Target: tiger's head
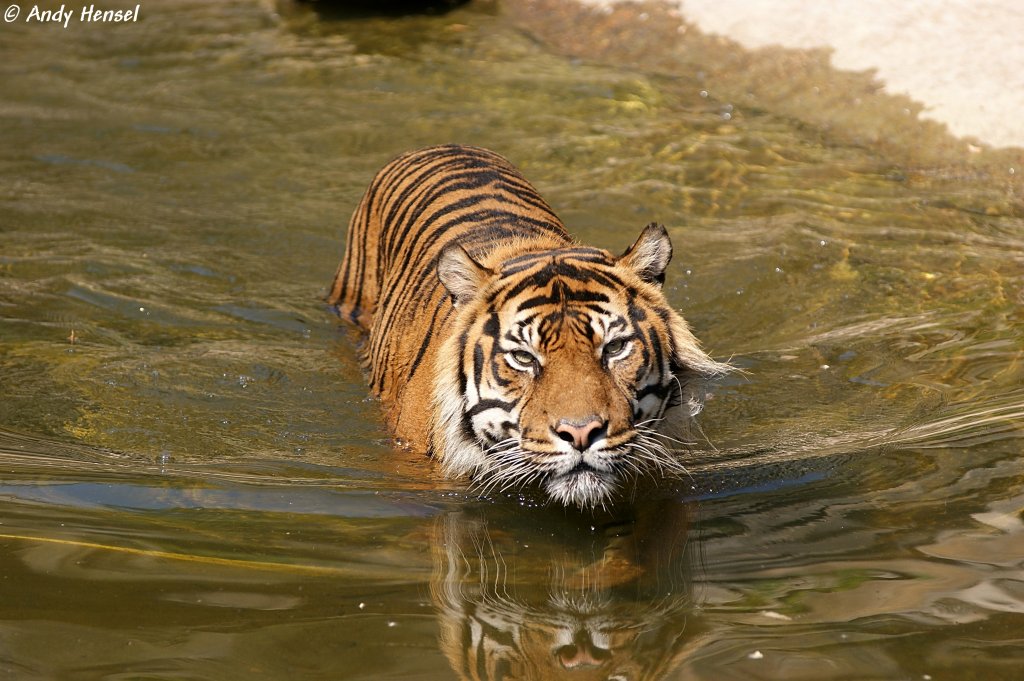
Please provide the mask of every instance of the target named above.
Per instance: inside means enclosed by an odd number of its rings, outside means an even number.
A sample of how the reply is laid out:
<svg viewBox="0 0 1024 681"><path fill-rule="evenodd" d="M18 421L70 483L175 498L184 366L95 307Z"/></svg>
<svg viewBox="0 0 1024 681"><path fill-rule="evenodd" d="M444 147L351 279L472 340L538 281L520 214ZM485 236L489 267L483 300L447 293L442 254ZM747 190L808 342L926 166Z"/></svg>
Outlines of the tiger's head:
<svg viewBox="0 0 1024 681"><path fill-rule="evenodd" d="M661 288L673 250L665 227L652 223L619 258L602 249L571 245L516 254L514 249L498 249L481 262L457 244L448 245L438 258L437 273L455 305L452 332L443 343L435 374L433 449L449 475L471 474L486 489L505 489L534 483L561 504L588 507L610 503L629 479L647 475L655 477L681 468L662 439L685 433L685 423L702 409L703 382L730 369L704 353L681 316L670 307Z"/></svg>

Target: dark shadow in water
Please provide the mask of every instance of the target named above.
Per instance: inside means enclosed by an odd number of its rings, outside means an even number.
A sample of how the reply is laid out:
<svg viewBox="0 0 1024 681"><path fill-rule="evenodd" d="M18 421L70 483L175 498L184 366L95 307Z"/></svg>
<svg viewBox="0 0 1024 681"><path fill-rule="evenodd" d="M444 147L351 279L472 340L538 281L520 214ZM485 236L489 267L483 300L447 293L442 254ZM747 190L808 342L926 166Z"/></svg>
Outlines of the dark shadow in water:
<svg viewBox="0 0 1024 681"><path fill-rule="evenodd" d="M627 513L599 518L553 509L526 509L513 505L476 504L438 517L433 529L431 595L438 614L441 649L460 678L619 678L644 679L665 677L703 641L704 626L693 613L691 568L693 562L688 505L674 500L640 505Z"/></svg>
<svg viewBox="0 0 1024 681"><path fill-rule="evenodd" d="M483 17L495 15L497 5L491 0L479 0L472 2L461 0L389 0L377 3L372 0L358 0L354 2L319 0L308 1L292 0L277 0L277 11L284 20L283 25L288 31L305 36L343 36L348 39L357 54L386 55L405 58L416 55L425 47L437 45L455 48L463 44L467 37L466 27Z"/></svg>
<svg viewBox="0 0 1024 681"><path fill-rule="evenodd" d="M463 5L468 4L469 0L284 0L289 4L308 7L317 13L321 19L332 20L374 17L392 17L423 14L432 15L443 14Z"/></svg>

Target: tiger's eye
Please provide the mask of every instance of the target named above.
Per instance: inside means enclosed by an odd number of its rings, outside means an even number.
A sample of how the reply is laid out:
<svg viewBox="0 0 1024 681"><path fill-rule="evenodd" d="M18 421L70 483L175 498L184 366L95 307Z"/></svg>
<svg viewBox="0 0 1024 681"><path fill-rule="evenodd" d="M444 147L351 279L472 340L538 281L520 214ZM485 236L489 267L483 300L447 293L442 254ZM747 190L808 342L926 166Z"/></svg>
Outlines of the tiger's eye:
<svg viewBox="0 0 1024 681"><path fill-rule="evenodd" d="M615 357L621 354L627 348L627 339L619 338L610 341L604 345L604 353L606 357Z"/></svg>
<svg viewBox="0 0 1024 681"><path fill-rule="evenodd" d="M515 350L509 353L513 360L517 363L525 367L533 366L536 362L534 355L529 352L522 350Z"/></svg>

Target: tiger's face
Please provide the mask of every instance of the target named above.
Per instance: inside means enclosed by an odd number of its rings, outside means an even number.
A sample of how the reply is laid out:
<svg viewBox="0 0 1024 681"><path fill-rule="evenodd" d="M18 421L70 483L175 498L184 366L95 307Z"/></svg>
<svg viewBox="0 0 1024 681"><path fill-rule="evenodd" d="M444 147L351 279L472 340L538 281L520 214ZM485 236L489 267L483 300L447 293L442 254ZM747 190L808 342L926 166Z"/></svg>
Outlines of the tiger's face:
<svg viewBox="0 0 1024 681"><path fill-rule="evenodd" d="M650 224L631 248L618 258L601 249L574 246L516 255L486 267L458 246L447 248L438 261L438 274L454 301L456 312L454 332L444 344L436 378L435 407L442 416L434 432L435 451L450 473L472 475L486 488L503 489L538 483L553 501L585 507L607 504L631 477L677 472L679 465L659 436L674 431L701 408L701 381L726 369L703 353L683 320L666 302L661 286L672 248L663 226Z"/></svg>

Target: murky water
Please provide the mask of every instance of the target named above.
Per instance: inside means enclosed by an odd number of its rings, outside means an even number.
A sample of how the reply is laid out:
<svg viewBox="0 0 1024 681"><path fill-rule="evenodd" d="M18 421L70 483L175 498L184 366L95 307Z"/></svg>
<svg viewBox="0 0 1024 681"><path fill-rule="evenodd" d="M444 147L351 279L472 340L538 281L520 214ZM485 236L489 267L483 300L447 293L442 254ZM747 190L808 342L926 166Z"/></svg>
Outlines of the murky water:
<svg viewBox="0 0 1024 681"><path fill-rule="evenodd" d="M1014 185L928 166L900 167L882 150L803 123L769 107L740 109L692 72L662 73L559 56L486 7L436 17L324 19L300 9L197 1L148 4L135 25L0 26L0 675L19 679L450 678L488 676L713 679L1016 679L1024 668L1024 276L1024 210ZM459 482L440 480L421 456L392 449L363 383L350 337L318 300L340 256L344 223L375 170L401 150L451 140L492 147L518 164L583 240L619 250L651 219L668 223L677 248L667 287L711 351L748 372L718 386L701 421L707 439L687 455L694 478L687 498L625 517L591 518L520 506L515 498L478 499Z"/></svg>

